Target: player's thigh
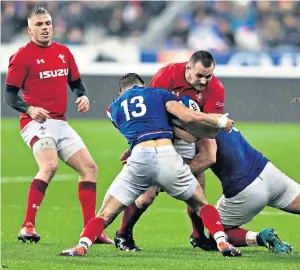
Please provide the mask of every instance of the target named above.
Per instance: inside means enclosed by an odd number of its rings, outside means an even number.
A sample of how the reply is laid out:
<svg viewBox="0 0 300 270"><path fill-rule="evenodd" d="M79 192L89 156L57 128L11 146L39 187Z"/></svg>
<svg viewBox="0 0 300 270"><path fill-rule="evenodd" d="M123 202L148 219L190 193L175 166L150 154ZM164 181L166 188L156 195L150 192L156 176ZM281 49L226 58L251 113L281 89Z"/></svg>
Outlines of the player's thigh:
<svg viewBox="0 0 300 270"><path fill-rule="evenodd" d="M134 202L139 196L147 191L152 185L152 181L154 173L155 168L149 166L151 158L151 156L146 154L135 153L133 152L127 163L120 172L115 179L109 188L107 193L116 198L123 204L126 206L128 206Z"/></svg>
<svg viewBox="0 0 300 270"><path fill-rule="evenodd" d="M297 196L289 205L282 209L282 210L290 213L297 214L299 215L300 213L300 194L297 195Z"/></svg>
<svg viewBox="0 0 300 270"><path fill-rule="evenodd" d="M270 192L270 200L268 204L269 206L280 209L284 209L288 207L294 201L299 197L300 191L300 185L283 173L271 163L269 162L266 166L262 174L261 174L265 181L268 183ZM298 214L300 211L298 209ZM295 206L295 202L293 205Z"/></svg>
<svg viewBox="0 0 300 270"><path fill-rule="evenodd" d="M60 121L60 129L59 136L57 144L58 154L61 160L62 160L70 166L79 172L88 164L94 163L92 158L87 149L82 139L72 127L65 121ZM81 163L80 159L84 159ZM81 153L76 153L79 152Z"/></svg>
<svg viewBox="0 0 300 270"><path fill-rule="evenodd" d="M56 125L56 124L55 120L51 119L50 119L42 123L40 123L34 120L27 124L21 131L21 135L24 141L27 145L29 147L32 149L35 144L35 143L44 138L51 138L55 141L55 146L52 145L54 144L48 143L42 144L39 146L46 148L46 147L53 148L57 148L57 143L59 135L59 129Z"/></svg>
<svg viewBox="0 0 300 270"><path fill-rule="evenodd" d="M262 211L265 206L267 206L269 199L268 188L265 182L258 178L242 191L236 195L230 198L223 196L218 200L216 207L218 209L223 225L228 226L236 227L250 222L258 213Z"/></svg>
<svg viewBox="0 0 300 270"><path fill-rule="evenodd" d="M64 155L63 156L68 156L67 152L71 152L75 151L65 162L72 168L76 171L77 171L80 176L80 181L96 181L97 174L98 172L98 168L87 148L86 149L82 141L76 141L78 142L59 151L60 157L62 156L61 153L60 151L64 151ZM73 149L78 149L76 151ZM85 148L81 148L81 146L83 147ZM72 148L72 149L68 149L68 148Z"/></svg>
<svg viewBox="0 0 300 270"><path fill-rule="evenodd" d="M158 165L157 163L158 168L157 179L158 185L162 187L169 195L179 200L186 201L191 198L195 191L198 184L196 179L191 172L189 166L184 163L182 158L177 152L173 153L171 153L166 155L162 155L158 157Z"/></svg>

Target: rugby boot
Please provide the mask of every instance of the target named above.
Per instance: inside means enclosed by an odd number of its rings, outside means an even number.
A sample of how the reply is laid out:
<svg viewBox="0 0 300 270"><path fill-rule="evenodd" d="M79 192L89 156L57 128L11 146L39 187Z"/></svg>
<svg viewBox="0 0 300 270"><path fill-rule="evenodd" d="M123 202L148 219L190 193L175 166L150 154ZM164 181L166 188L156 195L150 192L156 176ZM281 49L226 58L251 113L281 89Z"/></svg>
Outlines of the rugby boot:
<svg viewBox="0 0 300 270"><path fill-rule="evenodd" d="M195 248L197 247L203 250L208 251L218 251L218 248L216 243L214 239L208 238L206 237L196 238L192 233L190 237L190 242L193 247Z"/></svg>
<svg viewBox="0 0 300 270"><path fill-rule="evenodd" d="M141 249L136 245L134 240L133 239L133 235L131 234L124 235L120 235L118 231L117 230L115 237L114 236L114 241L116 248L118 248L123 251L141 251Z"/></svg>
<svg viewBox="0 0 300 270"><path fill-rule="evenodd" d="M292 247L291 245L287 243L282 241L278 236L277 232L272 228L266 228L257 235L257 241L258 245L263 246L264 246L269 249L270 252L281 254L292 254Z"/></svg>
<svg viewBox="0 0 300 270"><path fill-rule="evenodd" d="M100 237L97 237L94 243L95 244L114 244L114 241L112 240L103 232Z"/></svg>
<svg viewBox="0 0 300 270"><path fill-rule="evenodd" d="M40 241L40 235L35 231L35 227L34 226L31 222L27 222L23 228L22 227L18 234L18 241L20 240L24 243L27 241L34 242L36 243Z"/></svg>
<svg viewBox="0 0 300 270"><path fill-rule="evenodd" d="M242 255L241 251L237 248L228 243L228 242L223 241L218 244L219 248L223 256L228 257L235 257L242 256Z"/></svg>
<svg viewBox="0 0 300 270"><path fill-rule="evenodd" d="M81 256L81 257L85 255L87 252L88 247L87 246L83 244L80 244L70 249L65 250L61 251L59 255L62 256L67 256L74 257Z"/></svg>

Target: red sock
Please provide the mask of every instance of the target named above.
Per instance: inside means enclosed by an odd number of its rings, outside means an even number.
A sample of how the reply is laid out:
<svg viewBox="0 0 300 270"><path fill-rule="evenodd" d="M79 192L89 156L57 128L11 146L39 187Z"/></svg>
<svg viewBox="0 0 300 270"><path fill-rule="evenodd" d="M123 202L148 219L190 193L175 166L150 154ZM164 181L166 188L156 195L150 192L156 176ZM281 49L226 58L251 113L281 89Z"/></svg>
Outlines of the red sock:
<svg viewBox="0 0 300 270"><path fill-rule="evenodd" d="M89 238L93 244L97 237L101 236L102 232L103 232L105 223L103 219L99 217L94 217L96 218L92 218L87 224L81 236L81 238L85 237Z"/></svg>
<svg viewBox="0 0 300 270"><path fill-rule="evenodd" d="M78 189L78 194L79 200L81 204L83 217L84 223L84 227L86 226L89 221L90 220L95 217L96 209L96 183L94 182L79 182Z"/></svg>
<svg viewBox="0 0 300 270"><path fill-rule="evenodd" d="M220 232L220 231L224 232L224 229L221 222L220 216L216 208L211 205L205 205L200 211L199 215L202 219L204 225L208 230L213 237L216 232Z"/></svg>
<svg viewBox="0 0 300 270"><path fill-rule="evenodd" d="M24 227L27 222L31 222L35 227L35 221L37 212L43 200L46 190L48 186L48 183L38 179L34 179L31 184L30 186L28 195L26 212L25 219L23 224L22 227Z"/></svg>
<svg viewBox="0 0 300 270"><path fill-rule="evenodd" d="M133 228L136 223L144 212L148 207L148 206L141 209L136 206L135 201L134 203L124 209L123 217L122 220L122 224L119 230L118 231L120 235L123 235L132 233Z"/></svg>
<svg viewBox="0 0 300 270"><path fill-rule="evenodd" d="M247 246L246 237L248 231L242 228L234 228L236 229L231 229L227 231L226 232L226 233L228 237L228 242L229 242L233 245L237 247L242 247Z"/></svg>
<svg viewBox="0 0 300 270"><path fill-rule="evenodd" d="M188 206L187 207L187 212L191 220L192 224L193 231L193 235L197 238L206 237L204 231L204 226L202 220L196 213L192 212Z"/></svg>

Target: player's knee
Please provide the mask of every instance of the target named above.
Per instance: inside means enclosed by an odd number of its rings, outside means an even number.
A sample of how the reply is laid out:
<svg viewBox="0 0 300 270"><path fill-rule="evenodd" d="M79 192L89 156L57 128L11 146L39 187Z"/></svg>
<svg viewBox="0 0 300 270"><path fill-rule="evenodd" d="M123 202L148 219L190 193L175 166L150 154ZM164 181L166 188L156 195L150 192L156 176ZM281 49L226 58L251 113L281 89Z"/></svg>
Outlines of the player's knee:
<svg viewBox="0 0 300 270"><path fill-rule="evenodd" d="M82 176L86 176L91 178L92 179L96 179L98 172L98 167L95 162L90 162L86 164L85 165L83 169Z"/></svg>
<svg viewBox="0 0 300 270"><path fill-rule="evenodd" d="M109 208L103 208L105 209L101 209L97 216L98 217L102 218L105 222L105 224L109 224L115 219L118 214L119 213L117 213L113 211Z"/></svg>
<svg viewBox="0 0 300 270"><path fill-rule="evenodd" d="M49 160L44 164L40 167L40 172L44 174L50 178L52 178L58 169L58 160L52 159Z"/></svg>
<svg viewBox="0 0 300 270"><path fill-rule="evenodd" d="M156 196L154 195L150 195L152 196L142 196L140 199L140 204L141 208L145 208L151 205L154 201Z"/></svg>

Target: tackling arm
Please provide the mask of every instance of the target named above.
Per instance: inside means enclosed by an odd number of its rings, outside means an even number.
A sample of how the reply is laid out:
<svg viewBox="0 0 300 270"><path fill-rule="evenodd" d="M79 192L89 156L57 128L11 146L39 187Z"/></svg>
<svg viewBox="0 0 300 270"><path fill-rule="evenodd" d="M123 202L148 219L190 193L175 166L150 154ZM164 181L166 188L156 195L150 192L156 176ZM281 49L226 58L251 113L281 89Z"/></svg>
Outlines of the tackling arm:
<svg viewBox="0 0 300 270"><path fill-rule="evenodd" d="M216 158L217 146L215 139L209 139L206 138L199 140L196 142L197 152L198 152L194 159L190 161L189 165L192 172L197 174L204 171L216 162Z"/></svg>
<svg viewBox="0 0 300 270"><path fill-rule="evenodd" d="M219 128L226 128L229 122L227 121L229 121L233 122L227 118L227 115L223 115L222 117L218 118L199 112L196 112L186 107L182 104L176 101L170 101L166 103L166 108L168 112L174 115L180 119L181 120L187 123L194 123L208 127ZM232 122L231 125L233 124Z"/></svg>

